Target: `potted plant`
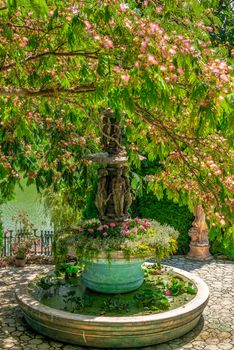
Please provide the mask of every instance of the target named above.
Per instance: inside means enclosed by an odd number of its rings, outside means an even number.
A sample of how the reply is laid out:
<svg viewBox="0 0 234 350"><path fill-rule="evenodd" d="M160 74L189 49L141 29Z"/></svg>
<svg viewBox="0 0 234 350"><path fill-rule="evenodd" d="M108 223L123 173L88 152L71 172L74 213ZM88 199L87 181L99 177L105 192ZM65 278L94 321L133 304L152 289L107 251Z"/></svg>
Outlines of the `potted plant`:
<svg viewBox="0 0 234 350"><path fill-rule="evenodd" d="M24 211L20 211L17 215L13 217L13 220L15 224L15 230L16 234L15 237L15 241L12 246L13 251L15 258L15 266L20 267L21 267L25 266L26 260L27 255L32 249L33 244L36 242L37 238L36 238L32 223L30 223L28 214Z"/></svg>
<svg viewBox="0 0 234 350"><path fill-rule="evenodd" d="M20 267L24 267L26 262L26 257L27 255L30 251L32 247L33 241L32 239L22 239L15 243L13 245L13 250L15 257L15 266Z"/></svg>
<svg viewBox="0 0 234 350"><path fill-rule="evenodd" d="M143 283L144 277L144 273L142 266L145 260L150 258L163 259L174 253L177 248L177 238L179 233L173 228L167 225L161 225L157 222L153 220L134 218L119 224L113 222L108 224L103 224L98 220L94 220L86 221L78 227L73 229L61 236L58 242L58 247L61 255L66 256L67 254L76 255L79 261L84 264L83 279L86 286L95 291L109 293L119 293L128 292L137 289Z"/></svg>

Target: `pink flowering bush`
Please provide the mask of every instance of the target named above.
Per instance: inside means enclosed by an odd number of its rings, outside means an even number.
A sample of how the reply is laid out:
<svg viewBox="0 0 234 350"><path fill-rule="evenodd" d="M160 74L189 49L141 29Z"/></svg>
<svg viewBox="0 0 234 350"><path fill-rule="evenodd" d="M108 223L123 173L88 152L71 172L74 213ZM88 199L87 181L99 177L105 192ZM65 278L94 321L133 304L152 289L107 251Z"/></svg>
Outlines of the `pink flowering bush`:
<svg viewBox="0 0 234 350"><path fill-rule="evenodd" d="M26 258L27 254L30 253L32 247L33 241L33 240L28 238L26 239L22 239L19 241L13 244L13 252L15 256L15 258L19 259L23 259Z"/></svg>
<svg viewBox="0 0 234 350"><path fill-rule="evenodd" d="M162 225L153 220L134 218L126 221L120 224L114 222L103 224L98 220L93 220L87 221L78 227L71 230L65 233L59 237L58 244L58 253L60 256L69 254L70 249L75 252L78 259L92 260L104 255L110 260L112 252L121 252L126 259L137 258L145 259L146 258L151 258L163 259L176 252L178 232L173 228L167 225Z"/></svg>
<svg viewBox="0 0 234 350"><path fill-rule="evenodd" d="M21 259L26 258L27 255L33 252L34 252L33 247L34 243L35 244L37 248L40 243L34 232L34 227L32 223L30 222L28 214L24 211L20 211L17 215L12 218L14 222L15 226L15 233L16 231L15 241L12 245L13 252L16 258Z"/></svg>

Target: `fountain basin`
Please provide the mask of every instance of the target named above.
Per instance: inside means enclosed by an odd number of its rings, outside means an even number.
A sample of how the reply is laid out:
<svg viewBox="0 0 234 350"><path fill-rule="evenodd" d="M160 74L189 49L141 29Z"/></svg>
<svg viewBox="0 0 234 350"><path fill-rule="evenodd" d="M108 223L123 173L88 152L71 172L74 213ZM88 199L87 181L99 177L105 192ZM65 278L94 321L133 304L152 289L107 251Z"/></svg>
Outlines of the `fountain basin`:
<svg viewBox="0 0 234 350"><path fill-rule="evenodd" d="M16 298L29 325L36 331L44 335L52 338L56 340L78 345L84 346L106 348L117 348L142 347L165 342L183 335L193 329L197 324L208 301L209 291L207 285L199 278L189 273L179 269L173 268L174 271L183 277L190 279L192 283L196 286L197 292L196 296L191 301L179 308L157 314L144 315L140 316L123 316L119 317L101 316L91 316L76 314L54 309L44 305L31 296L28 289L28 283L22 283L16 291Z"/></svg>
<svg viewBox="0 0 234 350"><path fill-rule="evenodd" d="M104 255L100 255L99 259L91 262L87 262L84 270L82 275L85 286L92 290L103 293L108 293L112 294L129 292L138 289L142 284L144 280L144 271L141 266L145 261L141 259L132 259L128 261L124 257L122 252L112 252L110 261L104 258Z"/></svg>

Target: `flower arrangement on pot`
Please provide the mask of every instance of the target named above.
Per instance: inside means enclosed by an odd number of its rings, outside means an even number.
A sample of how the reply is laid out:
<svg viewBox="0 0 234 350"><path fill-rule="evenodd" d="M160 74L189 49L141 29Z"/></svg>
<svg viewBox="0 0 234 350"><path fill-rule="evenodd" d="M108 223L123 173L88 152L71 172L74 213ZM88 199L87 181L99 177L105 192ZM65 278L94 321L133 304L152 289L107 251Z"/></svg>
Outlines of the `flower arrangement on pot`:
<svg viewBox="0 0 234 350"><path fill-rule="evenodd" d="M144 272L141 266L145 260L150 258L163 259L176 252L178 232L173 228L167 225L162 225L153 220L134 218L136 219L129 219L119 224L112 222L108 224L102 224L98 219L87 221L60 236L58 243L59 254L65 256L68 254L76 256L80 262L84 263L85 267L83 274L84 283L90 288L96 291L112 293L121 292L127 292L136 289L143 283L144 277Z"/></svg>
<svg viewBox="0 0 234 350"><path fill-rule="evenodd" d="M21 267L23 267L24 266L26 262L26 258L27 254L31 251L32 247L34 241L31 239L22 239L17 242L13 244L13 250L15 258L15 265Z"/></svg>

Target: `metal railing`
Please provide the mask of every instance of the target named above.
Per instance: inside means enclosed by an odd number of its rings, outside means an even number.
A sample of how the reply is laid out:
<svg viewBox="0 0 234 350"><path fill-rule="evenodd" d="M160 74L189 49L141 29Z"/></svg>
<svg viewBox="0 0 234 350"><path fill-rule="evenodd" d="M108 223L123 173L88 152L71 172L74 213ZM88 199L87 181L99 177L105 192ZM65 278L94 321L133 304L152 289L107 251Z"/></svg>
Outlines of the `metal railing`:
<svg viewBox="0 0 234 350"><path fill-rule="evenodd" d="M54 234L54 230L40 230L34 229L34 235L36 238L35 242L32 245L31 252L32 254L41 255L51 256L52 254L52 246ZM13 245L17 243L20 239L20 230L16 231L12 230L6 230L3 234L3 242L2 254L0 254L4 257L8 256L12 256L14 255L13 250Z"/></svg>

